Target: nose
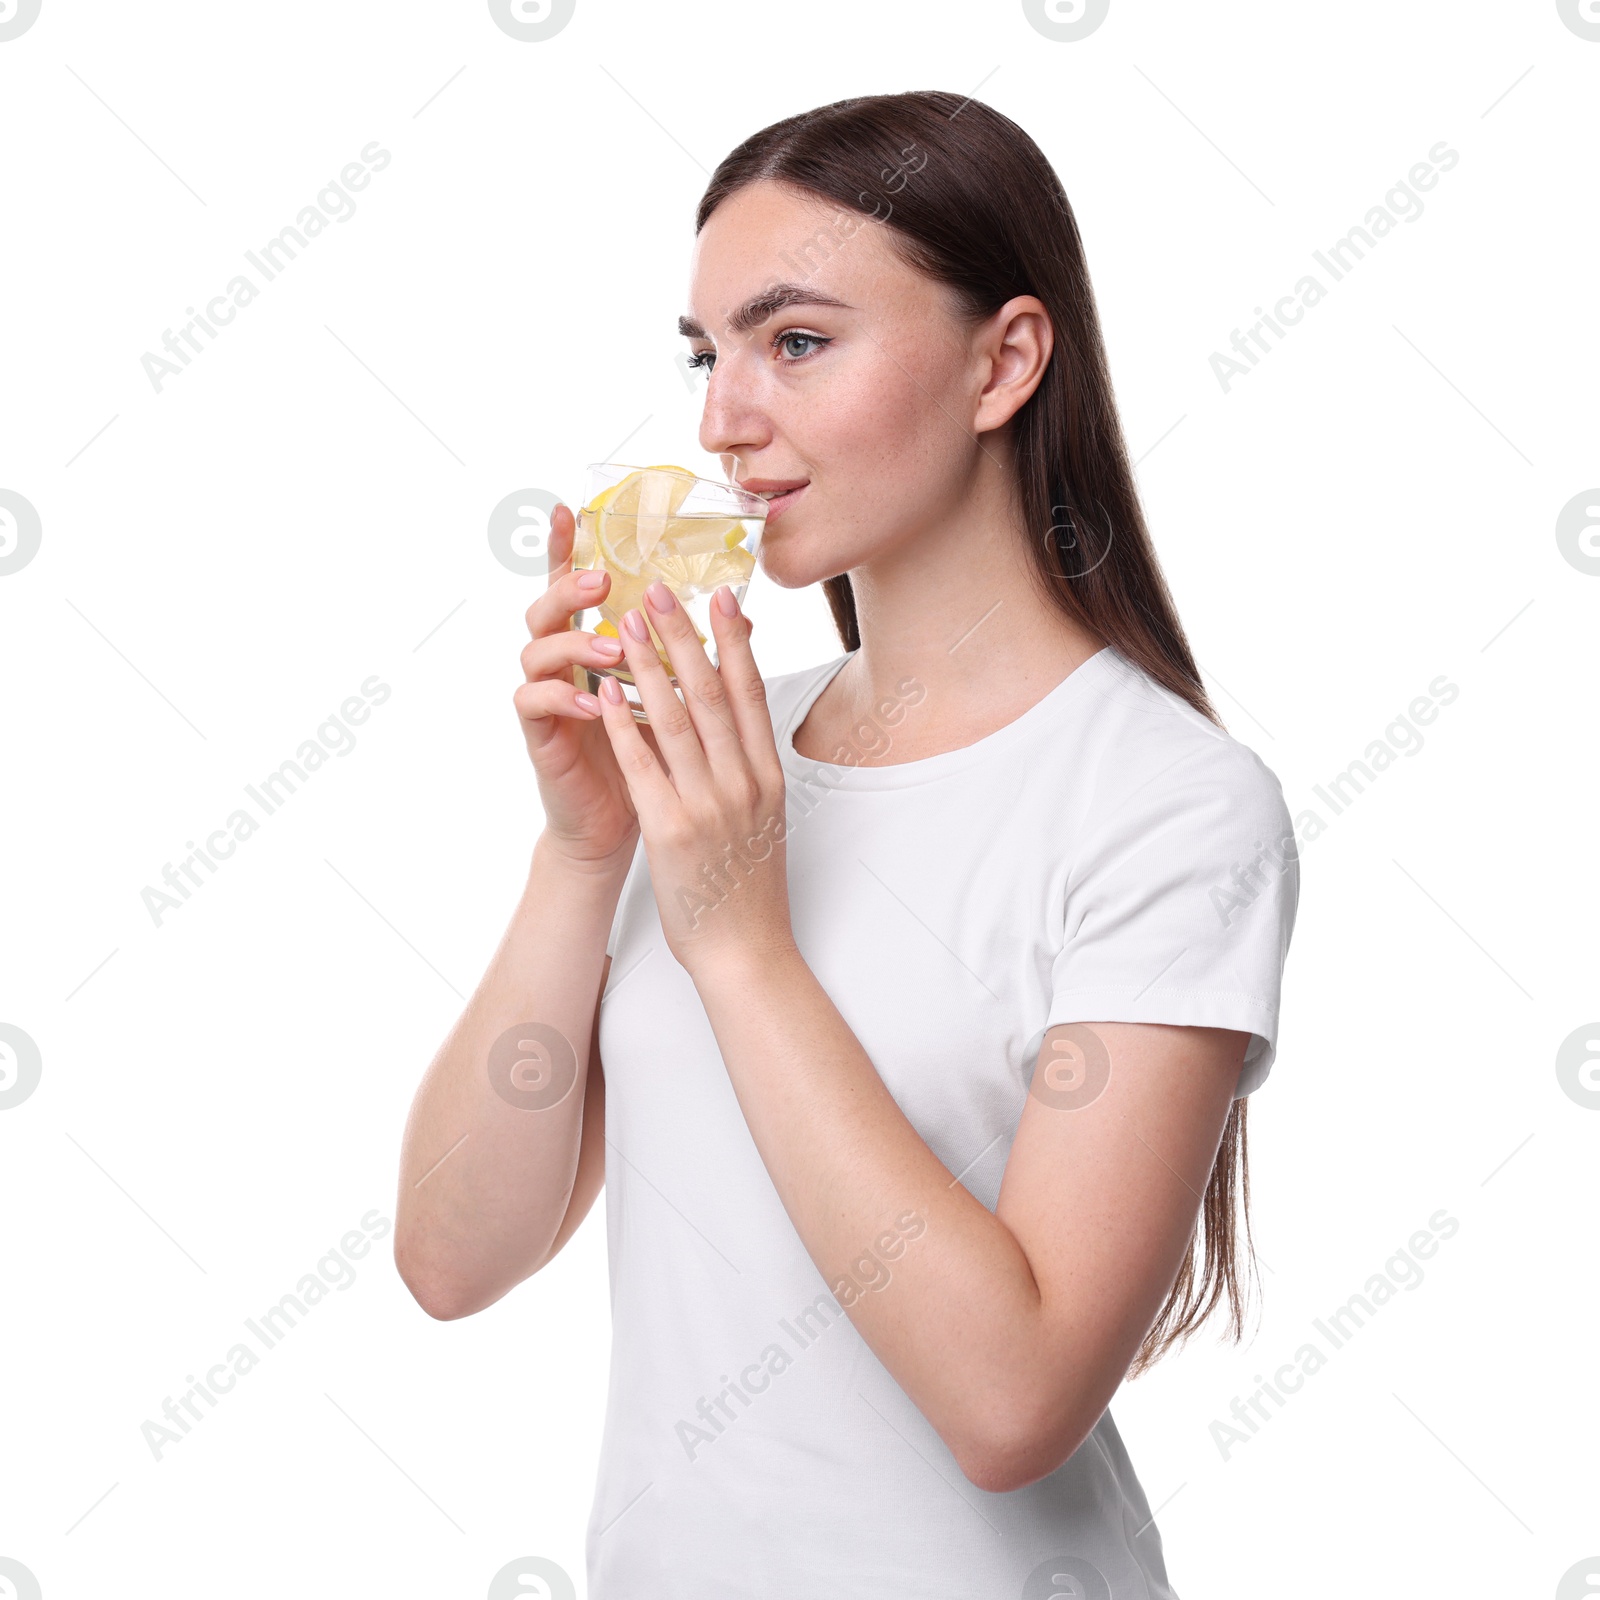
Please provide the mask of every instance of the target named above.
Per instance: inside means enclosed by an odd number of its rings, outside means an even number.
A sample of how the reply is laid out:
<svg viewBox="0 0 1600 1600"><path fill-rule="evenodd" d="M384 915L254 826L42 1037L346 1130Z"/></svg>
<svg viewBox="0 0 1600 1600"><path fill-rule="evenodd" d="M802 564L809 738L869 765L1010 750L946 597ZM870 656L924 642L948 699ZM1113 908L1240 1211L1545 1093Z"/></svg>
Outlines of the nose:
<svg viewBox="0 0 1600 1600"><path fill-rule="evenodd" d="M772 441L771 425L759 400L756 375L749 370L753 351L736 338L728 342L726 353L720 352L708 376L698 437L702 450L723 457L750 456Z"/></svg>

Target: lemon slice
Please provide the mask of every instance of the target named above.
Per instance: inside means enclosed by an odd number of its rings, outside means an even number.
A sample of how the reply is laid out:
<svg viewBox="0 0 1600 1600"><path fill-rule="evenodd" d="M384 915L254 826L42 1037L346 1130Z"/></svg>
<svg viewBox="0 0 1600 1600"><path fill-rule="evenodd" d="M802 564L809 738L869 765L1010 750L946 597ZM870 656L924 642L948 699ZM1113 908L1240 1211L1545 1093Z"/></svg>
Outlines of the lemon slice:
<svg viewBox="0 0 1600 1600"><path fill-rule="evenodd" d="M594 525L595 552L616 577L616 573L640 574L667 531L674 514L693 488L695 475L680 466L663 465L635 471L596 496L586 509Z"/></svg>
<svg viewBox="0 0 1600 1600"><path fill-rule="evenodd" d="M751 578L755 565L754 558L743 548L737 547L682 557L676 552L660 558L656 564L658 574L681 598L708 592L725 583L736 591Z"/></svg>
<svg viewBox="0 0 1600 1600"><path fill-rule="evenodd" d="M580 555L592 562L597 554L611 571L633 575L646 573L664 542L668 548L663 554L683 558L737 551L746 537L743 522L736 518L681 517L677 514L696 481L686 468L664 465L636 471L598 494L586 509L582 522L593 526L592 537L585 526L575 544L575 565Z"/></svg>
<svg viewBox="0 0 1600 1600"><path fill-rule="evenodd" d="M638 483L644 473L672 473L688 478L694 477L688 469L669 464L654 466L629 473L615 484L601 490L584 509L591 512L607 511L626 489L631 495L637 496ZM627 504L620 508L626 512L631 509Z"/></svg>
<svg viewBox="0 0 1600 1600"><path fill-rule="evenodd" d="M606 600L598 608L604 620L595 631L619 638L623 615L632 608L644 615L660 660L671 671L670 659L644 604L644 591L653 580L665 583L683 603L726 582L736 590L750 578L755 560L744 547L745 529L742 519L677 516L697 480L694 474L677 465L661 465L633 471L596 495L581 513L573 564L603 567L612 579ZM705 647L708 637L696 626L697 641Z"/></svg>
<svg viewBox="0 0 1600 1600"><path fill-rule="evenodd" d="M670 555L680 557L719 554L742 544L745 535L742 523L733 519L696 518L677 518L669 528Z"/></svg>

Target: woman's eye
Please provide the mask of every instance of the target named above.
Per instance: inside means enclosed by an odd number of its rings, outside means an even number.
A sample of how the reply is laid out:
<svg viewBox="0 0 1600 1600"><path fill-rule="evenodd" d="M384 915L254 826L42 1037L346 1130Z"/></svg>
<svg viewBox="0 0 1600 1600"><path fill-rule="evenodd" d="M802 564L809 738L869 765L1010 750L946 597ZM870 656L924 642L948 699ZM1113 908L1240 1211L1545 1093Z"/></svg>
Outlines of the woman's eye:
<svg viewBox="0 0 1600 1600"><path fill-rule="evenodd" d="M807 346L821 347L830 341L821 337L797 332L790 332L780 335L776 342L778 346L788 357L791 362L802 360L812 353L811 349L794 350L793 346L797 343Z"/></svg>
<svg viewBox="0 0 1600 1600"><path fill-rule="evenodd" d="M831 342L831 338L796 332L786 332L779 335L772 341L773 345L784 356L783 364L795 364L808 358L817 350ZM687 367L710 373L714 368L717 354L713 349L690 353L686 358Z"/></svg>

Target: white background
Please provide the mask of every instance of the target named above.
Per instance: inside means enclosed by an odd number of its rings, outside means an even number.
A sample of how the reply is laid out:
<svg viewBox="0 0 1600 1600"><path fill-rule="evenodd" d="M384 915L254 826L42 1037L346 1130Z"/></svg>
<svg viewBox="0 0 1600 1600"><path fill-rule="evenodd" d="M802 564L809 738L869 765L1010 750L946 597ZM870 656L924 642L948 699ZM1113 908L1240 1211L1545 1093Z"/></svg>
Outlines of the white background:
<svg viewBox="0 0 1600 1600"><path fill-rule="evenodd" d="M847 95L932 87L977 94L1025 126L1060 171L1082 232L1152 533L1204 674L1230 729L1272 767L1297 815L1443 673L1461 692L1406 755L1307 845L1276 1067L1250 1109L1252 1216L1266 1300L1243 1348L1201 1337L1114 1402L1184 1597L1557 1593L1563 1573L1600 1552L1593 1459L1597 1096L1562 1091L1557 1047L1595 1019L1593 629L1600 579L1561 554L1558 513L1596 483L1594 123L1600 55L1554 4L1125 4L1079 43L1046 39L1017 5L752 7L587 0L543 43L514 41L483 5L44 5L36 23L0 47L0 484L39 512L40 553L0 583L1 1020L38 1044L40 1086L1 1118L0 1555L26 1564L48 1600L93 1594L477 1596L516 1557L558 1561L583 1594L583 1545L604 1402L608 1317L602 1206L550 1268L477 1317L438 1324L414 1305L383 1243L158 1463L140 1430L372 1210L393 1218L400 1130L419 1076L473 989L517 899L541 813L510 700L536 581L513 575L489 549L491 508L524 487L577 499L590 460L712 462L695 448L699 396L676 365L695 203L715 162L768 121ZM158 928L140 897L375 673L393 692L329 763ZM1460 1231L1253 1439L1224 1459L1209 1430L1443 1207ZM140 363L375 139L393 159L334 223L158 394ZM1443 139L1460 163L1228 393L1208 363ZM769 676L839 653L820 590L787 594L757 577L747 599Z"/></svg>

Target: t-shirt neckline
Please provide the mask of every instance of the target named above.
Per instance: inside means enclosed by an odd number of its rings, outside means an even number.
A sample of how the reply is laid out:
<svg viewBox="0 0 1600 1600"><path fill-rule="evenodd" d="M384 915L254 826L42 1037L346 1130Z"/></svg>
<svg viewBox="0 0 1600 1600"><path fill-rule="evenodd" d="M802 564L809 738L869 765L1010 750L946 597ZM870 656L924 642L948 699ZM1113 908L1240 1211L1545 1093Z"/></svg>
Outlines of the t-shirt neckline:
<svg viewBox="0 0 1600 1600"><path fill-rule="evenodd" d="M1106 645L1091 655L1023 713L1000 728L966 746L913 761L874 766L840 764L803 757L794 747L793 736L816 700L857 651L848 652L821 668L787 717L778 740L781 763L794 773L818 775L830 788L883 789L919 784L985 762L1024 742L1068 706L1074 704L1113 668L1114 647ZM876 718L881 732L892 739L895 726L917 713L909 704L895 725Z"/></svg>

